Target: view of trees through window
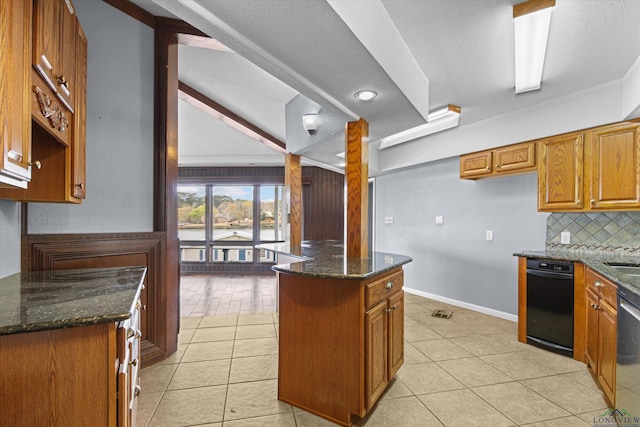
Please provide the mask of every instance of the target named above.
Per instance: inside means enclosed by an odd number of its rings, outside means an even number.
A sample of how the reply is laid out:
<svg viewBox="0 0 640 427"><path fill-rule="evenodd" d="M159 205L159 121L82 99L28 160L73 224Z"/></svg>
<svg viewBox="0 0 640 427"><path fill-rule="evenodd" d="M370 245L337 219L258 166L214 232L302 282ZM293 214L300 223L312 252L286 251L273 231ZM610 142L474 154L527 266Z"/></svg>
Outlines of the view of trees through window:
<svg viewBox="0 0 640 427"><path fill-rule="evenodd" d="M263 242L280 241L284 239L283 222L283 187L278 185L246 186L196 185L178 185L178 233L181 244L182 261L207 262L205 248L208 247L211 252L208 262L254 262L252 249L253 245ZM256 215L260 216L258 222L253 221Z"/></svg>

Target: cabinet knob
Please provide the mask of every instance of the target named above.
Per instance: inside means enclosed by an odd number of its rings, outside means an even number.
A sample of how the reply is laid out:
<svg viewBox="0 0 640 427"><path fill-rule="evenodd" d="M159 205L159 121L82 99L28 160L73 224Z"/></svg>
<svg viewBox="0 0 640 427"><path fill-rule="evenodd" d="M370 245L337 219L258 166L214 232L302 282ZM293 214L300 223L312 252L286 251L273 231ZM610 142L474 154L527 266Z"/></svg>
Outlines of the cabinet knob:
<svg viewBox="0 0 640 427"><path fill-rule="evenodd" d="M596 202L595 199L591 199L590 202L593 206Z"/></svg>
<svg viewBox="0 0 640 427"><path fill-rule="evenodd" d="M29 162L29 166L32 166L37 169L41 169L42 165L40 161L38 160L37 160L33 162Z"/></svg>
<svg viewBox="0 0 640 427"><path fill-rule="evenodd" d="M396 304L395 306L394 304L391 308L394 310L398 309L397 308Z"/></svg>
<svg viewBox="0 0 640 427"><path fill-rule="evenodd" d="M134 388L134 397L138 397L141 393L141 387L140 385L136 385Z"/></svg>
<svg viewBox="0 0 640 427"><path fill-rule="evenodd" d="M488 170L490 169L490 166L486 166L485 169Z"/></svg>
<svg viewBox="0 0 640 427"><path fill-rule="evenodd" d="M386 309L385 311L386 313L390 313L391 311L391 309Z"/></svg>
<svg viewBox="0 0 640 427"><path fill-rule="evenodd" d="M141 302L139 299L138 301L136 301L135 307L136 309L140 309L142 307Z"/></svg>
<svg viewBox="0 0 640 427"><path fill-rule="evenodd" d="M127 338L131 338L135 336L136 332L133 328L128 328L127 333Z"/></svg>
<svg viewBox="0 0 640 427"><path fill-rule="evenodd" d="M138 365L138 360L137 358L132 360L129 363L130 365L135 367L136 366Z"/></svg>
<svg viewBox="0 0 640 427"><path fill-rule="evenodd" d="M576 204L580 205L581 204L581 200L579 199L577 199L576 202Z"/></svg>
<svg viewBox="0 0 640 427"><path fill-rule="evenodd" d="M135 338L137 338L138 339L142 337L142 332L140 330L136 330L135 333Z"/></svg>
<svg viewBox="0 0 640 427"><path fill-rule="evenodd" d="M602 282L596 281L595 284L596 287L602 287L605 285L601 283Z"/></svg>
<svg viewBox="0 0 640 427"><path fill-rule="evenodd" d="M497 163L495 166L496 169L499 169L500 167L499 163L498 165Z"/></svg>
<svg viewBox="0 0 640 427"><path fill-rule="evenodd" d="M391 282L387 282L386 287L386 289L391 289L394 285L394 283L390 281Z"/></svg>
<svg viewBox="0 0 640 427"><path fill-rule="evenodd" d="M81 189L81 190L85 188L84 187L83 183L79 183L75 185Z"/></svg>

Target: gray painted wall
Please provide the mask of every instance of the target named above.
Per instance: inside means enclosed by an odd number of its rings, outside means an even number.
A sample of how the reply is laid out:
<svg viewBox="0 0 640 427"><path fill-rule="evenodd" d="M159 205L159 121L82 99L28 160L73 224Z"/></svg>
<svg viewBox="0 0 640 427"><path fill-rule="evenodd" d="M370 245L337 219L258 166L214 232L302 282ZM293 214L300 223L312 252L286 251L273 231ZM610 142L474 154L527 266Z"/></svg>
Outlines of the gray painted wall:
<svg viewBox="0 0 640 427"><path fill-rule="evenodd" d="M33 234L153 231L153 140L154 30L101 1L91 0L74 0L74 5L88 39L87 148L87 199L80 205L48 204L29 204L29 232Z"/></svg>
<svg viewBox="0 0 640 427"><path fill-rule="evenodd" d="M544 249L546 232L546 214L537 212L537 174L472 181L459 179L459 157L453 157L377 178L375 186L376 208L375 240L376 250L407 255L413 257L413 262L405 266L405 287L421 292L472 305L489 308L509 317L517 313L517 259L511 255L516 251ZM435 225L435 215L444 215L444 225ZM494 241L485 240L487 230L493 230ZM388 216L394 216L393 224L383 223Z"/></svg>
<svg viewBox="0 0 640 427"><path fill-rule="evenodd" d="M0 200L0 278L2 278L20 271L20 204L10 201L4 200Z"/></svg>

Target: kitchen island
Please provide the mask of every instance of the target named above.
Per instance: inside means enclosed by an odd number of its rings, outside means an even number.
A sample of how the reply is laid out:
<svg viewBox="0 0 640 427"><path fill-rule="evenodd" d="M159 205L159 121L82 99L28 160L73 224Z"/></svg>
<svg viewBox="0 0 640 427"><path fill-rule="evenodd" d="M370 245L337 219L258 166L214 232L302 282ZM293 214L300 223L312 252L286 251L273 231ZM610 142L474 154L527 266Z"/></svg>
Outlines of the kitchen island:
<svg viewBox="0 0 640 427"><path fill-rule="evenodd" d="M135 423L136 396L139 392L138 369L139 342L141 337L139 322L140 294L146 271L146 267L128 267L26 272L16 274L0 280L0 370L2 377L0 384L0 419L3 425L128 426Z"/></svg>
<svg viewBox="0 0 640 427"><path fill-rule="evenodd" d="M412 260L406 256L372 251L367 258L345 258L343 244L338 241L304 242L299 246L290 248L288 244L265 244L258 247L284 255L292 262L273 266L277 274L279 298L279 346L278 399L345 426L349 426L370 411L404 361L404 316L403 265Z"/></svg>

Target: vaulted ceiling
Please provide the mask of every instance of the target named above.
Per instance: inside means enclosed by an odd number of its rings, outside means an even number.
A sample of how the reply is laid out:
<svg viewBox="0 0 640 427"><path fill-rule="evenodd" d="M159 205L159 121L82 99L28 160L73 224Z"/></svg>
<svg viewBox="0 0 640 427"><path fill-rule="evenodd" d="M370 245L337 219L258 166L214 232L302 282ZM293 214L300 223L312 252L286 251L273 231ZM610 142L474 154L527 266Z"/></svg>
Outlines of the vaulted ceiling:
<svg viewBox="0 0 640 427"><path fill-rule="evenodd" d="M512 6L523 0L214 0L130 0L155 15L175 17L184 20L222 43L219 49L179 46L179 79L292 147L308 142L309 148L301 151L303 160L333 168L341 161L335 155L344 149L341 128L345 122L362 116L370 123L370 142L426 122L424 114L452 103L462 108L461 127L622 78L640 57L640 0L557 0L552 19L541 90L518 95L514 94L514 46ZM179 102L179 160L182 165L215 165L284 164L282 155L185 102ZM290 114L287 121L287 103L300 96L320 109L320 131L308 141L291 140L309 138L302 130L301 120ZM374 89L379 95L373 102L362 103L353 96L360 89ZM357 31L364 21L365 32Z"/></svg>

